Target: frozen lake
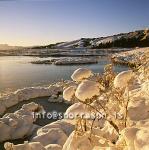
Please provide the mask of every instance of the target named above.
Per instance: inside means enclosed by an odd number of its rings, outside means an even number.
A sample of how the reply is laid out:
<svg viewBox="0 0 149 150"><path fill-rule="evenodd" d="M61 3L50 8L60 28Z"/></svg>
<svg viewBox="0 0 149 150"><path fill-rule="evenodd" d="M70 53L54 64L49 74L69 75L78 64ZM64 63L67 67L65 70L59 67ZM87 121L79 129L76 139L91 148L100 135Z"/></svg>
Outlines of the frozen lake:
<svg viewBox="0 0 149 150"><path fill-rule="evenodd" d="M110 63L110 62L107 57L102 57L100 58L100 62L97 64L77 65L72 65L60 66L41 64L32 64L28 62L32 61L48 59L48 58L31 57L25 56L24 56L4 56L0 57L0 93L13 91L19 88L29 87L34 86L43 85L47 85L51 83L59 81L62 79L70 79L70 77L74 70L80 67L90 68L91 69L95 72L103 72L103 69L106 64ZM118 72L129 69L125 66L116 66L115 69Z"/></svg>

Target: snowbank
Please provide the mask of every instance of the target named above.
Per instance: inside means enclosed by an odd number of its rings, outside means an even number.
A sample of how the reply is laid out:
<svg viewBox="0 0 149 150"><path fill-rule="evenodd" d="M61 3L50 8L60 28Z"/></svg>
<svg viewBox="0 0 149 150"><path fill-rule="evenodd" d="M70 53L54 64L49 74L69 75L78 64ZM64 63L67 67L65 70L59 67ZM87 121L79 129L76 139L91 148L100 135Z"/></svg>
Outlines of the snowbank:
<svg viewBox="0 0 149 150"><path fill-rule="evenodd" d="M93 75L92 71L88 69L84 68L80 68L76 70L75 70L71 77L73 80L73 81L77 81L78 82L84 80L82 79L86 79Z"/></svg>
<svg viewBox="0 0 149 150"><path fill-rule="evenodd" d="M140 62L143 56L143 55L147 55L148 52L149 54L149 47L144 47L146 48L137 48L133 50L124 52L117 53L112 55L112 57L111 57L113 62L117 64L121 64L133 66L136 65L140 65L141 62Z"/></svg>
<svg viewBox="0 0 149 150"><path fill-rule="evenodd" d="M120 150L118 149L127 150L149 150L149 144L148 140L149 136L149 88L148 90L149 84L148 78L149 74L149 69L144 73L142 68L137 72L133 72L129 70L118 74L112 82L113 83L112 87L106 87L101 90L100 86L102 81L98 80L94 78L90 78L94 73L90 70L80 68L73 73L72 78L75 82L66 83L58 89L53 90L52 86L48 88L49 92L43 94L48 94L52 91L56 97L58 91L64 90L63 97L68 101L75 99L77 103L75 103L68 108L65 114L68 116L72 113L73 114L85 113L85 114L99 111L106 114L105 118L100 119L94 118L94 122L91 120L83 119L77 116L76 119L72 120L68 118L54 122L38 129L36 134L32 138L29 143L14 145L10 143L5 144L6 149L9 150L11 146L15 150L23 148L26 150L30 149L37 150L36 146L44 150L100 150ZM12 135L12 127L16 127L18 123L15 119L6 115L0 125L2 133L1 139L9 139ZM36 105L31 106L30 107L22 106L23 111L18 114L26 112L35 111ZM21 116L28 123L32 125L33 121L29 112L28 117ZM22 137L22 132L18 135L15 131L15 137ZM6 109L4 104L2 100L1 110ZM18 96L16 95L12 95L8 98L12 99ZM22 130L26 134L29 132L23 128ZM22 129L18 128L15 130L19 131ZM117 93L116 89L119 89L119 93ZM119 117L120 113L122 115L120 119ZM25 99L29 99L26 96ZM14 103L18 103L15 100ZM149 66L144 66L148 68Z"/></svg>
<svg viewBox="0 0 149 150"><path fill-rule="evenodd" d="M28 104L23 105L21 109L16 111L16 112L8 114L6 114L1 118L0 119L0 142L8 140L10 140L22 138L25 136L27 136L31 135L34 130L37 126L32 123L35 122L36 119L34 117L33 112L35 112L41 107L37 104L33 103L30 103Z"/></svg>
<svg viewBox="0 0 149 150"><path fill-rule="evenodd" d="M82 64L94 64L99 62L99 59L94 57L95 58L89 57L85 57L87 58L81 57L68 57L64 58L60 58L47 60L40 60L31 62L31 63L36 64L47 64L62 65L67 65Z"/></svg>
<svg viewBox="0 0 149 150"><path fill-rule="evenodd" d="M49 99L50 102L62 102L63 100L62 96L59 95L59 93L62 93L63 89L63 83L60 82L55 84L48 86L50 87L30 87L22 89L20 89L16 91L15 92L5 96L1 97L0 98L0 115L1 115L5 112L7 108L11 107L23 101L29 100L33 98L43 97L47 97L47 96L51 97ZM69 84L69 81L66 81L65 85ZM56 99L54 99L54 95L56 95Z"/></svg>
<svg viewBox="0 0 149 150"><path fill-rule="evenodd" d="M75 96L82 101L86 101L85 100L93 98L94 96L98 96L100 93L99 84L96 82L88 80L84 80L86 81L82 81L81 84L80 83L77 89L76 88Z"/></svg>

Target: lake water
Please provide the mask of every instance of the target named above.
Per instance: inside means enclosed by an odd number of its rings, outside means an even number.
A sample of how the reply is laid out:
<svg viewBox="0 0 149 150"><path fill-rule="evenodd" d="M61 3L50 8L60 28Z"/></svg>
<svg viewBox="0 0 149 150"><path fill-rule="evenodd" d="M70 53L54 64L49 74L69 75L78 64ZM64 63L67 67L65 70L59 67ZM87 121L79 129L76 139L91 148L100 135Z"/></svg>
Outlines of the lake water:
<svg viewBox="0 0 149 150"><path fill-rule="evenodd" d="M104 57L100 58L100 62L97 64L77 65L56 66L55 65L35 64L28 63L32 61L38 60L49 59L47 58L30 57L26 56L3 56L1 57L0 58L0 93L13 91L19 88L29 87L34 86L43 85L47 85L51 83L59 81L62 79L70 79L70 77L74 70L80 67L90 68L91 69L95 72L103 72L103 69L106 64L110 63L110 62L107 57ZM116 66L115 69L118 72L129 69L125 66Z"/></svg>

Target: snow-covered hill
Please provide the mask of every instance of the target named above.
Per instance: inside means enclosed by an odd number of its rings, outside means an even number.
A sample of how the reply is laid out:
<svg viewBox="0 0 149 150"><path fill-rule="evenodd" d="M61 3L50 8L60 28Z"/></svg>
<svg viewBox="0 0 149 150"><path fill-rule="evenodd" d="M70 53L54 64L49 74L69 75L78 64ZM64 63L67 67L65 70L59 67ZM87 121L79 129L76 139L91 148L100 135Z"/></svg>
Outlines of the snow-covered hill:
<svg viewBox="0 0 149 150"><path fill-rule="evenodd" d="M145 40L149 40L149 29L144 29L146 30L140 30L132 32L126 33L122 33L118 34L105 37L91 38L82 38L77 40L65 42L55 45L55 48L80 48L87 47L91 48L92 47L96 47L100 45L101 44L103 44L112 43L112 42L124 39L127 40L131 40L135 39L140 41Z"/></svg>
<svg viewBox="0 0 149 150"><path fill-rule="evenodd" d="M59 49L64 49L81 48L105 48L120 47L124 48L124 47L128 48L133 47L149 47L149 29L144 29L146 30L139 30L127 33L122 33L108 36L104 37L88 38L81 38L76 40L63 42L59 43L46 45L42 46L38 46L28 47L26 48L37 49L52 49L50 48ZM10 46L6 44L0 44L0 50L8 50L19 49L22 47L14 46Z"/></svg>
<svg viewBox="0 0 149 150"><path fill-rule="evenodd" d="M83 39L79 39L77 40L66 42L61 43L55 46L58 48L64 48L77 47L83 47L83 43L84 43Z"/></svg>

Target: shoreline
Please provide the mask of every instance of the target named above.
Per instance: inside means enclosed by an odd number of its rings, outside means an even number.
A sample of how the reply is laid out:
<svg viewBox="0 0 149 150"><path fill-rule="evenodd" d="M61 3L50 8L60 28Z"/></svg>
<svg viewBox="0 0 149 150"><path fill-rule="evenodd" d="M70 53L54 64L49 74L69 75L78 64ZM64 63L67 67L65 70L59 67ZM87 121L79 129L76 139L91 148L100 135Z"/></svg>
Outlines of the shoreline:
<svg viewBox="0 0 149 150"><path fill-rule="evenodd" d="M21 89L3 98L3 103L1 103L0 107L4 106L4 107L8 108L17 104L23 101L27 101L32 98L48 96L49 98L49 102L58 102L70 104L65 113L69 115L69 113L89 113L95 106L95 111L98 104L100 107L99 102L103 103L102 104L101 110L104 106L115 109L115 107L119 110L122 106L115 103L114 93L111 93L109 99L114 98L109 101L107 99L108 89L109 85L99 83L98 77L100 77L100 75L93 73L91 70L80 68L75 70L71 77L73 79L71 80L56 83L48 87L33 87L29 88ZM42 147L43 150L47 150L47 147L51 147L55 143L55 147L59 147L59 150L68 150L67 148L69 145L70 149L75 149L80 146L80 137L84 144L82 149L86 149L86 145L88 144L88 138L91 133L90 132L91 119L87 120L86 130L81 130L82 127L75 130L74 126L77 118L72 119L74 120L66 119L58 120L40 127L35 126L34 121L32 114L34 112L41 112L42 108L40 105L33 102L30 103L25 104L18 110L14 113L10 114L5 114L1 119L1 123L0 130L4 132L5 137L5 141L9 141L10 138L14 139L20 138L20 134L28 136L28 132L32 135L30 139L26 142L21 144L14 145L13 143L7 142L5 144L6 149L10 147L27 147L28 150L34 144L38 143L38 147ZM110 148L117 147L117 143L119 143L119 139L123 138L127 141L133 140L126 137L124 131L129 134L136 128L139 132L147 131L145 124L149 123L148 122L148 112L147 112L149 105L144 101L148 100L148 94L145 93L148 92L148 80L146 80L146 76L142 70L141 70L135 74L132 70L128 70L117 74L109 73L113 77L111 82L115 89L120 88L128 88L129 92L131 101L130 101L127 109L128 113L127 119L128 123L132 123L129 127L121 125L121 118L115 128L115 122L110 124L104 117L100 120L95 120L95 124L93 124L91 131L93 140L95 137L97 142L92 145L88 150L93 150L95 146L98 146L98 150L104 146L100 142L101 139L105 139L113 143L112 147L107 142L106 146ZM17 128L17 124L19 124L22 123L21 127L25 128L27 124L29 126L29 130L25 131L21 128ZM84 102L89 99L95 100L89 106L93 106L91 108ZM120 97L124 100L128 99L124 91ZM108 65L105 71L109 71L112 65ZM4 137L0 135L0 139L4 140ZM16 115L19 115L19 118L15 119ZM121 112L126 114L125 109ZM137 116L135 112L139 109ZM23 122L19 119L23 117ZM5 126L5 130L3 130L2 126ZM127 147L132 147L131 143ZM103 93L99 92L103 89ZM143 92L143 96L139 94ZM75 94L76 99L73 100ZM6 130L9 133L5 134ZM145 116L141 115L145 113ZM116 117L111 115L110 117ZM136 125L140 123L140 126ZM38 130L32 130L36 128ZM140 122L143 120L145 122ZM142 131L142 126L144 130ZM149 132L144 132L147 134ZM136 136L134 132L134 137ZM16 130L14 133L14 129Z"/></svg>
<svg viewBox="0 0 149 150"><path fill-rule="evenodd" d="M43 60L33 61L30 63L35 64L46 64L61 65L75 65L82 64L80 65L85 64L95 64L99 62L100 58L96 57L95 58L91 57L74 57L76 58L72 57L74 58L69 57L66 57L62 58L56 58L47 60Z"/></svg>
<svg viewBox="0 0 149 150"><path fill-rule="evenodd" d="M138 66L140 66L144 56L147 56L147 54L149 51L149 47L144 47L146 48L137 48L131 51L118 53L112 55L111 57L111 61L115 64L125 65L130 67L134 68Z"/></svg>

